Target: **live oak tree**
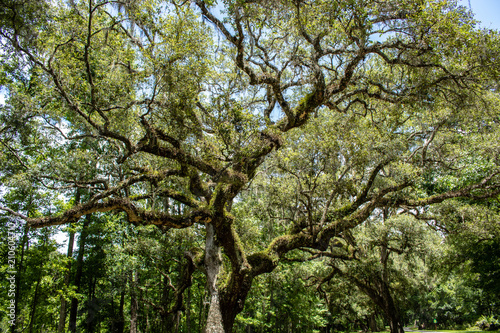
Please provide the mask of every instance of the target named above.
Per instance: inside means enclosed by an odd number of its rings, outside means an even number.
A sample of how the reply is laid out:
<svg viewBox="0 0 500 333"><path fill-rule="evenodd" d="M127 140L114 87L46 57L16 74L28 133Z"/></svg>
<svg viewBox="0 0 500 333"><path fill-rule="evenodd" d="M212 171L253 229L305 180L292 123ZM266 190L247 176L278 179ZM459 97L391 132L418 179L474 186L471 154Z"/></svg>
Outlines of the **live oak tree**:
<svg viewBox="0 0 500 333"><path fill-rule="evenodd" d="M70 196L77 187L88 193L84 202L51 214L51 205L37 209L38 216L28 216L7 206L1 209L25 220L31 227L45 227L71 223L88 214L124 212L129 222L136 225L154 224L165 231L174 228L197 228L205 249L189 251L190 264L205 273L211 298L206 332L231 332L236 315L241 312L254 277L273 271L289 251L307 248L317 256L343 241L335 237L348 238L349 230L367 220L377 209L390 206L421 218L427 206L457 197L487 198L499 194L498 148L491 143L498 134L497 80L498 33L474 28L472 17L452 1L436 0L360 1L226 1L218 7L211 1L101 1L39 2L22 0L6 2L1 16L2 80L7 90L7 103L2 108L1 142L6 156L1 163L7 191L24 180L44 191ZM252 182L263 163L289 144L290 135L300 139L315 116L328 120L331 115L334 119L330 133L346 135L355 140L342 142L322 140L328 155L302 156L301 150L294 150L297 162L313 165L308 175L299 174L300 164L286 171L311 187L299 189L299 201L286 218L289 229L259 248L248 251L235 226L237 222L231 210L244 189ZM476 162L471 154L473 148L484 153L484 167L469 183L459 183L455 188L432 195L417 185L427 174L442 175L462 164ZM316 189L313 176L321 174L321 168L329 168L331 176ZM470 149L464 154L456 148L465 141ZM469 134L475 134L474 140L459 141ZM478 138L488 137L485 144Z"/></svg>
<svg viewBox="0 0 500 333"><path fill-rule="evenodd" d="M499 310L499 290L497 279L499 273L498 246L500 239L500 226L498 216L498 199L485 202L465 199L457 199L443 203L434 209L433 216L446 235L445 251L442 259L438 263L436 270L442 278L443 288L436 288L429 297L434 312L440 314L441 318L440 322L452 322L459 324L478 321L481 315L492 318ZM451 311L441 311L449 307Z"/></svg>
<svg viewBox="0 0 500 333"><path fill-rule="evenodd" d="M498 131L492 128L483 128L482 124L498 116L496 111L489 117L483 108L474 110L464 105L457 107L441 104L436 101L434 105L439 107L430 113L421 112L418 117L401 118L389 108L382 110L368 118L340 115L317 115L304 126L304 131L288 136L287 148L280 150L272 161L266 163L236 207L247 205L254 206L247 209L248 215L261 219L260 226L265 228L261 237L268 237L291 221L302 220L304 229L316 228L316 223L328 218L330 207L337 207L337 214L348 208L369 182L373 195L393 193L390 200L371 208L370 215L353 228L367 230L362 232L353 229L354 233L339 225L335 237L327 250L317 251L306 248L299 249L310 255L302 260L324 260L330 258L335 261L325 266L332 266L331 274L319 279L322 285L339 275L348 279L369 295L386 316L394 331L402 331L400 312L393 295L395 284L399 285L420 270L426 270L425 264L404 274L390 265L395 256L405 255L404 265L409 265L422 253L415 244L428 243L429 249L434 242L425 240L423 231L430 228L443 233L444 227L451 224L445 215L438 215L440 207L426 204L421 206L410 201L428 197L437 199L444 194L449 195L458 189L474 185L494 169L498 153L496 146ZM408 221L397 228L381 226L377 222L385 214L394 215L397 221ZM252 232L246 223L248 231L241 230L248 240ZM433 121L441 124L435 128L426 128ZM481 196L473 196L467 200L482 201ZM405 181L401 189L395 190L394 185ZM372 241L367 242L366 232L371 234ZM459 203L447 201L455 207L461 207ZM425 148L424 156L418 152ZM376 167L378 175L372 175ZM490 147L488 137L492 139Z"/></svg>
<svg viewBox="0 0 500 333"><path fill-rule="evenodd" d="M374 219L366 224L355 234L356 240L356 254L354 260L343 260L335 259L331 261L332 272L321 280L322 285L337 274L346 279L361 291L368 296L387 320L392 332L403 331L404 322L402 310L405 302L405 298L412 294L418 293L418 288L429 283L425 278L428 268L425 263L429 264L432 255L432 251L441 240L439 236L428 227L412 217L402 216L390 216L389 210L385 209Z"/></svg>

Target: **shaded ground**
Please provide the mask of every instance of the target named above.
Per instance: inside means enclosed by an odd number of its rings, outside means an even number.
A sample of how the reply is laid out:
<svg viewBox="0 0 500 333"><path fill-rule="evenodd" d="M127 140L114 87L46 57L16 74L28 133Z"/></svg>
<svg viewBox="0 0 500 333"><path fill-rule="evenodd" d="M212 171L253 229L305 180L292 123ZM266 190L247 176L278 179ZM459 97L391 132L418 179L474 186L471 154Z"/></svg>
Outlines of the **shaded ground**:
<svg viewBox="0 0 500 333"><path fill-rule="evenodd" d="M404 330L406 332L413 332L432 333L477 333L481 333L486 332L488 331L483 331L477 330L477 331L457 330L418 330L412 329L408 327L405 327ZM500 331L490 331L487 333L497 333Z"/></svg>
<svg viewBox="0 0 500 333"><path fill-rule="evenodd" d="M434 333L444 333L441 331L424 330L414 330L410 328L406 327L404 329L405 332L417 332ZM471 333L473 333L472 331Z"/></svg>

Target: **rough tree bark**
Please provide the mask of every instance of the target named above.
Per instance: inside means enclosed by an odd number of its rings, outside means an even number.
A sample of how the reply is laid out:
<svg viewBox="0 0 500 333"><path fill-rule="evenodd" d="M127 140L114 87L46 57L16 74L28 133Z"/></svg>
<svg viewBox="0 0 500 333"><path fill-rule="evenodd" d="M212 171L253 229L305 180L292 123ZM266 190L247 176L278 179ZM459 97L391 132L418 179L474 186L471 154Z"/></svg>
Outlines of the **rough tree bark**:
<svg viewBox="0 0 500 333"><path fill-rule="evenodd" d="M210 303L207 320L204 332L207 333L224 333L221 309L220 305L219 292L217 285L217 279L220 272L221 260L221 250L215 236L214 226L211 222L206 225L206 238L205 261L205 265L208 289L210 296Z"/></svg>

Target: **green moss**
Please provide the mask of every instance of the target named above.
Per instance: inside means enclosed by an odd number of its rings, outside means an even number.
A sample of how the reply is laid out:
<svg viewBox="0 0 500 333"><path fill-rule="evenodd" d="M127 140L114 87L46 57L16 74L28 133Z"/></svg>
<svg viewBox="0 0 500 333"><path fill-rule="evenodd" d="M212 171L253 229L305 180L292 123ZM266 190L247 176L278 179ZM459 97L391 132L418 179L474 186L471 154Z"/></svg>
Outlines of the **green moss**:
<svg viewBox="0 0 500 333"><path fill-rule="evenodd" d="M205 254L203 250L199 248L194 248L194 247L189 250L189 253L193 254L192 255L192 259L195 265L198 266L203 265L204 261L204 256Z"/></svg>
<svg viewBox="0 0 500 333"><path fill-rule="evenodd" d="M314 106L312 102L313 98L315 97L315 93L311 92L304 97L299 101L299 105L297 107L295 116L299 121L301 123L308 119L309 112L313 110Z"/></svg>
<svg viewBox="0 0 500 333"><path fill-rule="evenodd" d="M340 208L329 214L328 215L329 219L334 220L332 219L342 218L352 213L353 209L353 208L352 204L347 204L347 205L341 208Z"/></svg>
<svg viewBox="0 0 500 333"><path fill-rule="evenodd" d="M256 269L260 270L269 271L277 265L278 259L277 257L275 258L269 254L267 250L255 253L248 257L248 261L251 266Z"/></svg>
<svg viewBox="0 0 500 333"><path fill-rule="evenodd" d="M244 252L244 248L240 238L233 226L231 226L231 232L234 240L234 244L236 251L236 253L242 256L243 256ZM240 256L239 260L245 260L245 258L241 257Z"/></svg>
<svg viewBox="0 0 500 333"><path fill-rule="evenodd" d="M218 197L223 189L223 185L222 183L218 183L215 188L214 190L208 206L209 213L212 215L216 213L217 209L216 208L217 202L215 201L219 198Z"/></svg>
<svg viewBox="0 0 500 333"><path fill-rule="evenodd" d="M313 91L305 96L299 101L299 106L296 108L300 111L307 107L310 103L315 94Z"/></svg>

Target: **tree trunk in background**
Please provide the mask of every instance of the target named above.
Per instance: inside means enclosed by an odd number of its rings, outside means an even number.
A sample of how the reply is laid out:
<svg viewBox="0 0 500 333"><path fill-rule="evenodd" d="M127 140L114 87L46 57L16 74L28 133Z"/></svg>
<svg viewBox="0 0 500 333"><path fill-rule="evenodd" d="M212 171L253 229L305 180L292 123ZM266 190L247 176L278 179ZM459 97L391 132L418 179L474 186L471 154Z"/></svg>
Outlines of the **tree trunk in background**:
<svg viewBox="0 0 500 333"><path fill-rule="evenodd" d="M208 289L210 294L210 305L206 324L204 332L207 333L224 333L219 296L219 292L216 284L218 275L220 271L221 261L221 251L220 247L217 243L215 237L214 227L210 222L207 225L206 239L205 262Z"/></svg>
<svg viewBox="0 0 500 333"><path fill-rule="evenodd" d="M202 327L206 327L205 326L203 323L204 315L205 315L205 311L206 305L205 307L206 292L206 288L203 288L203 295L200 297L198 317L198 331L201 332L202 332ZM201 295L201 290L200 293Z"/></svg>
<svg viewBox="0 0 500 333"><path fill-rule="evenodd" d="M138 310L137 288L138 282L138 273L136 269L135 271L131 273L129 282L130 292L130 333L137 333Z"/></svg>
<svg viewBox="0 0 500 333"><path fill-rule="evenodd" d="M95 290L97 281L95 277L91 278L91 283L89 284L89 288L87 300L87 310L86 329L86 333L92 333L94 332L96 328L97 316L98 310L96 310L97 305L96 304Z"/></svg>
<svg viewBox="0 0 500 333"><path fill-rule="evenodd" d="M378 329L376 320L376 316L375 314L371 314L369 318L369 327L371 332L378 332Z"/></svg>
<svg viewBox="0 0 500 333"><path fill-rule="evenodd" d="M88 226L90 222L91 215L86 215L80 236L79 243L79 247L76 266L76 273L74 283L76 287L76 292L80 293L81 282L83 267L83 260L86 240L88 232ZM71 304L69 324L69 331L75 333L76 331L76 327L78 307L78 300L76 297L71 300Z"/></svg>
<svg viewBox="0 0 500 333"><path fill-rule="evenodd" d="M118 323L116 332L119 333L123 333L125 325L124 309L125 293L125 288L123 288L121 292L120 298L119 313L119 321Z"/></svg>
<svg viewBox="0 0 500 333"><path fill-rule="evenodd" d="M126 289L122 287L122 289L119 296L120 296L118 308L118 312L116 313L115 314L114 308L115 304L115 300L113 298L112 303L113 309L112 314L113 312L113 317L111 323L111 327L109 328L109 332L114 333L123 333L124 331L125 324L124 313L124 305Z"/></svg>
<svg viewBox="0 0 500 333"><path fill-rule="evenodd" d="M15 317L16 319L14 323L10 328L12 333L18 332L17 328L20 321L19 314L19 309L20 287L20 279L21 273L24 269L24 261L25 247L27 247L28 242L29 226L26 224L24 228L24 231L22 239L21 248L21 254L20 259L18 263L17 268L15 291L14 299L15 303Z"/></svg>
<svg viewBox="0 0 500 333"><path fill-rule="evenodd" d="M390 328L391 333L404 333L403 326L401 322L400 315L393 298L392 298L389 287L385 282L379 279L375 282L376 288L370 287L362 283L358 280L353 279L353 281L358 287L362 291L382 310L385 317L389 322Z"/></svg>
<svg viewBox="0 0 500 333"><path fill-rule="evenodd" d="M32 303L29 326L29 333L33 333L33 326L35 318L36 308L38 303L39 287L41 281L42 275L41 268L40 266L40 270L36 285Z"/></svg>
<svg viewBox="0 0 500 333"><path fill-rule="evenodd" d="M389 322L390 328L391 333L404 333L403 324L402 326L401 320L398 309L396 307L392 297L388 291L382 297L384 301L384 312Z"/></svg>
<svg viewBox="0 0 500 333"><path fill-rule="evenodd" d="M179 332L180 323L181 315L181 311L176 311L174 315L174 332L177 333Z"/></svg>
<svg viewBox="0 0 500 333"><path fill-rule="evenodd" d="M160 303L164 308L168 308L169 301L171 301L171 294L170 296L171 289L169 286L169 281L167 276L164 276L160 275L158 280L162 281L162 291ZM171 314L167 314L169 315L162 315L161 318L161 327L162 331L167 332L171 332L174 325L173 315Z"/></svg>
<svg viewBox="0 0 500 333"><path fill-rule="evenodd" d="M68 271L65 277L64 284L64 285L68 287L70 282L71 270L71 259L73 254L74 238L74 232L70 232L69 235L68 247L67 254L68 259L70 260L68 264ZM63 295L62 297L61 295L61 304L59 321L58 328L58 332L61 333L65 331L66 313L67 304L66 300Z"/></svg>
<svg viewBox="0 0 500 333"><path fill-rule="evenodd" d="M378 286L379 290L378 291L381 301L382 299L381 305L386 317L389 321L391 333L404 333L403 325L402 325L398 309L391 294L389 286L389 280L388 259L391 253L387 245L389 241L386 233L383 238L383 241L381 246L380 261L383 267L381 274L381 280ZM383 216L383 221L385 221L387 217L386 209L384 209Z"/></svg>
<svg viewBox="0 0 500 333"><path fill-rule="evenodd" d="M191 287L188 288L188 293L186 303L186 329L187 333L191 333Z"/></svg>
<svg viewBox="0 0 500 333"><path fill-rule="evenodd" d="M64 284L68 288L70 284L71 270L71 259L73 255L73 251L75 234L72 230L69 233L68 248L67 253L67 257L69 260L67 269L69 269L65 277ZM65 331L65 326L67 311L67 303L65 298L61 295L61 304L59 321L58 326L58 332L61 333ZM76 190L75 197L75 205L79 204L81 195L80 190ZM73 228L73 224L70 224L70 228Z"/></svg>

